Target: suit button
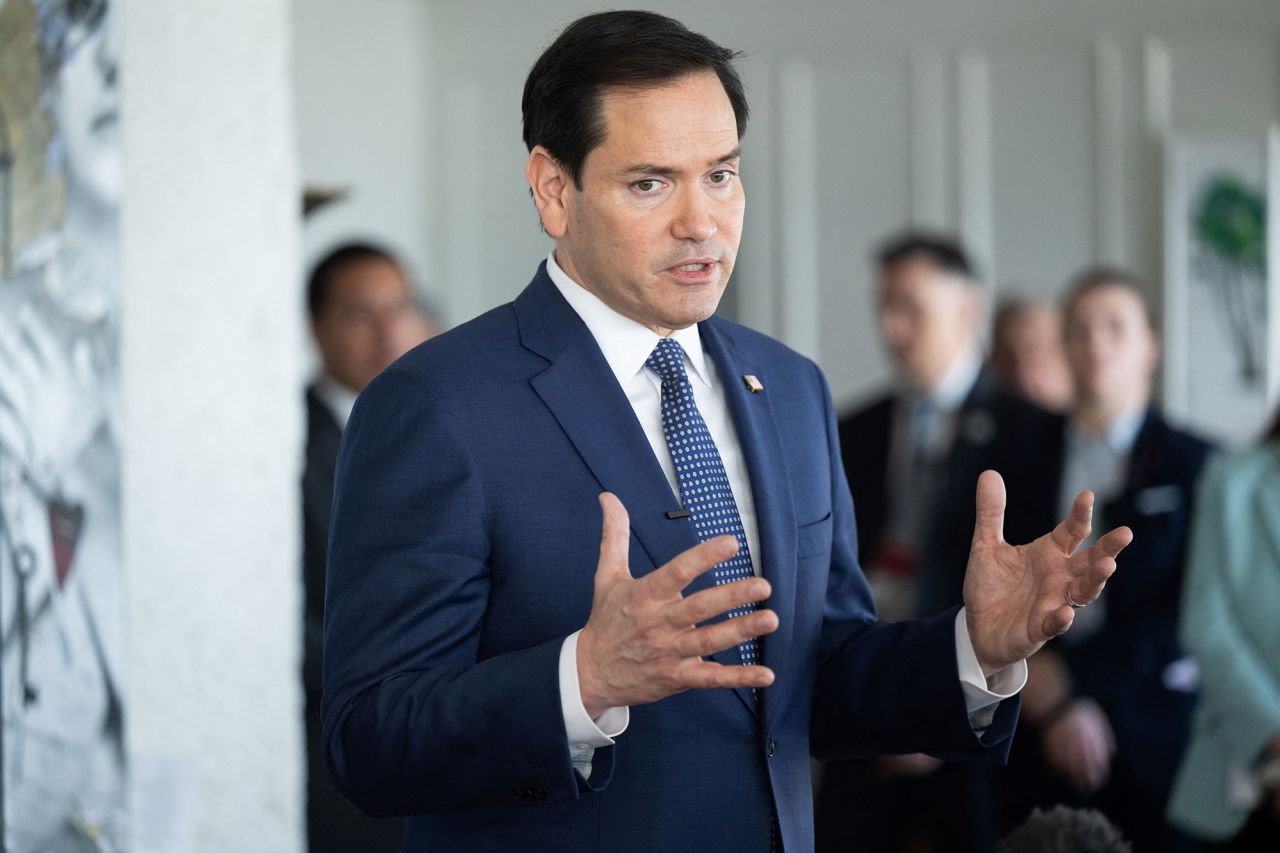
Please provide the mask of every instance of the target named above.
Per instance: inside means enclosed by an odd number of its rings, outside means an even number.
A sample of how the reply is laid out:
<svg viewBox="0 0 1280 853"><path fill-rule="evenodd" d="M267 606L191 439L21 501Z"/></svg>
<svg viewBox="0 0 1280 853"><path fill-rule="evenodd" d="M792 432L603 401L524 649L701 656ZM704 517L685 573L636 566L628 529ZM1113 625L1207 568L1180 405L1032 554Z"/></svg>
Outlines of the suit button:
<svg viewBox="0 0 1280 853"><path fill-rule="evenodd" d="M772 737L768 737L765 744L766 752L769 757L773 757L776 750L776 742Z"/></svg>

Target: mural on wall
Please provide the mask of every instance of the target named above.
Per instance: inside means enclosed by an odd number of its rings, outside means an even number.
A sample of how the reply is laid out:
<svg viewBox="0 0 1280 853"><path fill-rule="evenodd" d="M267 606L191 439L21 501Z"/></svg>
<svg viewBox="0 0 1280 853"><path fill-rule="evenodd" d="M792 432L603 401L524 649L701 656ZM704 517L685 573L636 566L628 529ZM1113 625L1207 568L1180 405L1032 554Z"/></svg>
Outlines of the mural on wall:
<svg viewBox="0 0 1280 853"><path fill-rule="evenodd" d="M1170 142L1166 181L1165 403L1171 414L1206 433L1236 444L1252 441L1266 422L1280 388L1280 374L1275 367L1280 351L1276 343L1280 324L1274 272L1268 270L1268 179L1275 166L1266 138L1223 140L1176 137Z"/></svg>
<svg viewBox="0 0 1280 853"><path fill-rule="evenodd" d="M128 850L121 669L123 585L119 526L118 335L118 206L121 179L116 44L109 0L0 0L0 248L4 265L0 279L0 673L0 704L3 714L3 836L7 853L69 853Z"/></svg>

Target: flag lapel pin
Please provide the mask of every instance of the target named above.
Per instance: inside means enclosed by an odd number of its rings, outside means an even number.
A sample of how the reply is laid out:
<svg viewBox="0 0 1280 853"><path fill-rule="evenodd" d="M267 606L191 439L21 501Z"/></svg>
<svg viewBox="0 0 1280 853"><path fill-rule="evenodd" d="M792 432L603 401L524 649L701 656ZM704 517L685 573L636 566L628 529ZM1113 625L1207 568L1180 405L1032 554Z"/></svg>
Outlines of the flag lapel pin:
<svg viewBox="0 0 1280 853"><path fill-rule="evenodd" d="M764 391L764 386L758 378L753 374L745 374L743 377L744 382L749 391L753 393L758 393Z"/></svg>

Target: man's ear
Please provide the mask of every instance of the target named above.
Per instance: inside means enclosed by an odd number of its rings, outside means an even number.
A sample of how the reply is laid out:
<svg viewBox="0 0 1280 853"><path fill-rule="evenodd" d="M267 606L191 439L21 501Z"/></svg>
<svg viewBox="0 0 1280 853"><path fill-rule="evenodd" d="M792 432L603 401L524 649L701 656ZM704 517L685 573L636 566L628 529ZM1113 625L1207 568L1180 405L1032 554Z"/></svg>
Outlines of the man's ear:
<svg viewBox="0 0 1280 853"><path fill-rule="evenodd" d="M526 166L525 173L545 231L554 239L562 238L567 231L570 194L574 188L572 179L561 165L545 147L538 145L531 150Z"/></svg>

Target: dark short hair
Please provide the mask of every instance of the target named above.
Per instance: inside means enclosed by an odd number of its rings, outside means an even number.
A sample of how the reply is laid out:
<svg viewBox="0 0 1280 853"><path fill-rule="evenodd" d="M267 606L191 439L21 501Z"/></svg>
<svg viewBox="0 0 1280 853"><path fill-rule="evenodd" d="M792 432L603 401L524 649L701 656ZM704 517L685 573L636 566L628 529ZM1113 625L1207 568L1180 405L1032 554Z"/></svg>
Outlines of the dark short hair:
<svg viewBox="0 0 1280 853"><path fill-rule="evenodd" d="M346 267L355 263L379 260L390 262L404 273L404 267L397 256L387 248L372 243L358 242L350 242L339 246L328 253L313 267L307 282L307 303L310 317L314 321L321 316L327 306L334 279L339 272Z"/></svg>
<svg viewBox="0 0 1280 853"><path fill-rule="evenodd" d="M998 853L1132 853L1132 847L1110 821L1100 812L1090 809L1073 809L1059 805L1048 811L1034 810L1028 820L999 842Z"/></svg>
<svg viewBox="0 0 1280 853"><path fill-rule="evenodd" d="M1149 327L1154 333L1157 329L1156 320L1145 295L1145 288L1142 279L1132 272L1117 267L1103 266L1095 266L1087 269L1075 277L1068 286L1063 301L1063 319L1067 320L1078 303L1086 295L1099 289L1111 287L1122 289L1130 292L1138 299Z"/></svg>
<svg viewBox="0 0 1280 853"><path fill-rule="evenodd" d="M749 110L742 83L732 63L739 53L720 46L669 17L646 11L611 11L585 16L571 23L541 55L527 76L522 99L523 139L529 151L541 144L572 177L576 187L581 188L581 172L587 155L603 141L605 131L601 105L604 89L611 87L653 88L703 70L716 73L734 110L739 140L745 132Z"/></svg>
<svg viewBox="0 0 1280 853"><path fill-rule="evenodd" d="M958 241L945 236L918 231L906 231L893 236L881 244L875 256L879 268L882 272L905 261L923 259L941 271L959 276L973 283L978 283L974 269L965 251Z"/></svg>

